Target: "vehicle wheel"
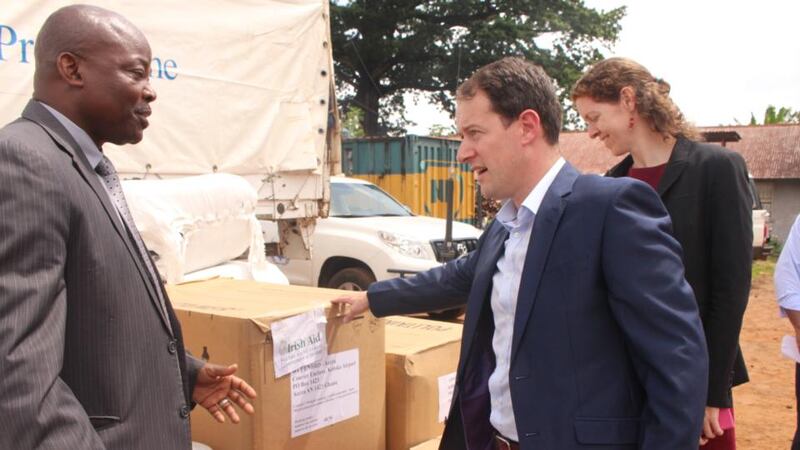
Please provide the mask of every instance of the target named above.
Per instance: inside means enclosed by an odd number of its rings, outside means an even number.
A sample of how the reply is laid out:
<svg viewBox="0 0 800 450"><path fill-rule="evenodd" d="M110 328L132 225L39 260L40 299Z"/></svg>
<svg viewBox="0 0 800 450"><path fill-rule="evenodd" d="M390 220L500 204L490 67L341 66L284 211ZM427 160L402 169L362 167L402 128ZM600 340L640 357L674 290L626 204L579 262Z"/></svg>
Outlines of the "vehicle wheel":
<svg viewBox="0 0 800 450"><path fill-rule="evenodd" d="M427 313L429 317L434 320L445 321L452 321L456 319L460 316L465 313L466 308L462 307L457 308Z"/></svg>
<svg viewBox="0 0 800 450"><path fill-rule="evenodd" d="M357 267L351 267L340 270L331 277L326 287L337 289L355 291L363 291L367 289L370 284L376 281L375 277L370 272L368 269Z"/></svg>

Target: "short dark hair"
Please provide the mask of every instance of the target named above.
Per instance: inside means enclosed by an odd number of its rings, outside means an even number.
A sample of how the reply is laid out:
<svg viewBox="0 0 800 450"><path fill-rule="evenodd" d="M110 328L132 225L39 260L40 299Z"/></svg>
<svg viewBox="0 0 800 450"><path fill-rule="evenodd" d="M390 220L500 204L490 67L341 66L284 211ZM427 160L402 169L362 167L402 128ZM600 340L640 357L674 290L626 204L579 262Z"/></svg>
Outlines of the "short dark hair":
<svg viewBox="0 0 800 450"><path fill-rule="evenodd" d="M480 68L468 79L459 86L456 93L457 98L471 99L481 90L487 95L492 105L493 110L501 116L506 126L513 122L526 108L538 112L547 142L551 145L557 145L562 122L562 109L556 93L553 81L540 66L519 57L506 57Z"/></svg>

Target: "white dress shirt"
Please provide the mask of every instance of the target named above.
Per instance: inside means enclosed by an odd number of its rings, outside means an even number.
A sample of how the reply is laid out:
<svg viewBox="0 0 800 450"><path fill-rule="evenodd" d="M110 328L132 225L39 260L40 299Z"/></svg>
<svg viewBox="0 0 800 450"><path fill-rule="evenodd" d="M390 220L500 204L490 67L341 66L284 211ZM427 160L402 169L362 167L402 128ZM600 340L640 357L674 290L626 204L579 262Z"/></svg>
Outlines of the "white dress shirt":
<svg viewBox="0 0 800 450"><path fill-rule="evenodd" d="M795 221L788 236L775 268L774 277L776 295L781 311L781 315L785 316L784 310L789 310L800 311L800 216L798 216Z"/></svg>
<svg viewBox="0 0 800 450"><path fill-rule="evenodd" d="M518 441L518 436L509 388L509 374L514 322L518 294L525 260L535 217L546 193L565 162L563 158L559 158L532 190L518 209L510 199L506 201L496 216L497 220L508 230L509 236L504 245L504 252L497 263L497 269L492 279L491 306L494 318L494 332L492 344L496 359L496 367L488 382L491 401L490 423L499 433L507 438Z"/></svg>

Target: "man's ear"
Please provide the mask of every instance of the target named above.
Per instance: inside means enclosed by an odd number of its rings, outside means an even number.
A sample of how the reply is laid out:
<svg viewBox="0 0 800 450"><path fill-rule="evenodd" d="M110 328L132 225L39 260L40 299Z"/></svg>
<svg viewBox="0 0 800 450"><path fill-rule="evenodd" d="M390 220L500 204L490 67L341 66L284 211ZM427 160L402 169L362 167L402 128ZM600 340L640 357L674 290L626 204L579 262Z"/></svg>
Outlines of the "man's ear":
<svg viewBox="0 0 800 450"><path fill-rule="evenodd" d="M56 66L59 77L71 86L78 87L82 87L84 84L84 80L81 73L81 62L82 62L78 56L69 52L62 52L57 57L56 62Z"/></svg>
<svg viewBox="0 0 800 450"><path fill-rule="evenodd" d="M535 111L531 109L526 109L517 117L520 124L521 136L521 143L526 144L532 143L536 138L542 135L541 128L541 120L539 114Z"/></svg>
<svg viewBox="0 0 800 450"><path fill-rule="evenodd" d="M636 93L634 89L630 86L624 86L620 91L620 104L627 112L632 113L636 110Z"/></svg>

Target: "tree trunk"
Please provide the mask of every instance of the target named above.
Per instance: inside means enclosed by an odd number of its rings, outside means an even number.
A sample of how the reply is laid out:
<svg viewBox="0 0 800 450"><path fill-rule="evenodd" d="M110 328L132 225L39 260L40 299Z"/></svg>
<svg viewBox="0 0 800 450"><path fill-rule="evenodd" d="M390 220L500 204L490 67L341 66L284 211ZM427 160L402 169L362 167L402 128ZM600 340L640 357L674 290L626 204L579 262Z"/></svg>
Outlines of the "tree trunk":
<svg viewBox="0 0 800 450"><path fill-rule="evenodd" d="M361 77L359 84L359 88L356 95L356 103L364 112L362 126L366 136L373 136L385 134L379 124L379 107L380 95L372 84L371 80L367 77Z"/></svg>

